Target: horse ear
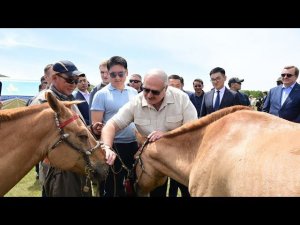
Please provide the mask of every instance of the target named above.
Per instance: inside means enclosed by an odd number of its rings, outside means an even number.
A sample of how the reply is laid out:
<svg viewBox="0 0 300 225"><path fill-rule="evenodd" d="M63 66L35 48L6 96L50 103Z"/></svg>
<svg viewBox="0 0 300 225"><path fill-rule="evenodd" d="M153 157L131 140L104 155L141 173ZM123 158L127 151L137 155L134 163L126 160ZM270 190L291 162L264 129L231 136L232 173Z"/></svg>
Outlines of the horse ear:
<svg viewBox="0 0 300 225"><path fill-rule="evenodd" d="M58 100L50 91L46 91L45 93L45 97L47 100L50 106L55 112L59 114L61 113L62 105Z"/></svg>
<svg viewBox="0 0 300 225"><path fill-rule="evenodd" d="M135 128L135 133L137 140L139 146L140 146L146 141L147 137L142 136Z"/></svg>

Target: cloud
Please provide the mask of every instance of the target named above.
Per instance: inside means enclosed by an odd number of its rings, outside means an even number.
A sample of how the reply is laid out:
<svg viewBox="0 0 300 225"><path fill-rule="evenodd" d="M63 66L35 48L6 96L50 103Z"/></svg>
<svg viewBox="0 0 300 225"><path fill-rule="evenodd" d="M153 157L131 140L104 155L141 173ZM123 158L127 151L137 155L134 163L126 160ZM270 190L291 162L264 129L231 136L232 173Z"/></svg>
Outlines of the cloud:
<svg viewBox="0 0 300 225"><path fill-rule="evenodd" d="M10 84L6 87L6 91L7 91L9 95L13 95L19 92L19 89L11 83L8 83Z"/></svg>

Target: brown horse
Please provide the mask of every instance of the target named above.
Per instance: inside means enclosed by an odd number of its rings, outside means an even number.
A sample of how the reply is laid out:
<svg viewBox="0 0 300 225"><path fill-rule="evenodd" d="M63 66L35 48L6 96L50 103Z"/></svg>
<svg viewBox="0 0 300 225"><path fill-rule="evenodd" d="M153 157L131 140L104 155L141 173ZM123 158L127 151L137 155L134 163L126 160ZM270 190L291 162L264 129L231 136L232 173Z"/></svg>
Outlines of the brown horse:
<svg viewBox="0 0 300 225"><path fill-rule="evenodd" d="M106 176L108 169L105 159L105 153L101 150L99 141L98 143L75 112L71 110L71 106L81 101L65 102L58 101L50 92L46 92L46 98L48 102L44 104L5 110L0 111L0 196L3 196L29 172L36 164L47 156L52 166L62 169L88 175L88 176L97 174L102 179Z"/></svg>
<svg viewBox="0 0 300 225"><path fill-rule="evenodd" d="M300 125L266 113L248 110L248 107L240 106L232 106L218 111L200 119L193 121L167 133L162 139L148 145L136 155L138 161L136 169L138 194L141 196L145 195L156 187L164 183L166 175L187 186L191 196L300 196Z"/></svg>

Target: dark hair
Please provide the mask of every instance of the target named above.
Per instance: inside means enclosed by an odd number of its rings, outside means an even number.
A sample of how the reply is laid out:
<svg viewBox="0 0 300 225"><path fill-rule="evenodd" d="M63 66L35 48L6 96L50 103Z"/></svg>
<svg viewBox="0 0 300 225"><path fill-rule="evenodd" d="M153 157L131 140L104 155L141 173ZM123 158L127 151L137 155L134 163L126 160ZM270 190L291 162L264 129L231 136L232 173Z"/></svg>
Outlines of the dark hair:
<svg viewBox="0 0 300 225"><path fill-rule="evenodd" d="M43 83L45 81L45 77L43 76L40 78L40 82Z"/></svg>
<svg viewBox="0 0 300 225"><path fill-rule="evenodd" d="M114 56L112 57L108 60L107 67L108 70L115 65L120 65L124 67L126 70L127 68L127 61L123 58L119 56Z"/></svg>
<svg viewBox="0 0 300 225"><path fill-rule="evenodd" d="M175 74L171 74L173 75L168 76L168 80L171 79L180 80L181 84L184 85L184 81L183 77L180 76Z"/></svg>
<svg viewBox="0 0 300 225"><path fill-rule="evenodd" d="M203 81L202 80L197 78L197 80L196 78L193 82L194 85L194 82L200 82L203 86Z"/></svg>
<svg viewBox="0 0 300 225"><path fill-rule="evenodd" d="M224 69L220 67L217 67L215 68L210 71L210 75L216 73L220 72L221 74L225 75L225 70Z"/></svg>

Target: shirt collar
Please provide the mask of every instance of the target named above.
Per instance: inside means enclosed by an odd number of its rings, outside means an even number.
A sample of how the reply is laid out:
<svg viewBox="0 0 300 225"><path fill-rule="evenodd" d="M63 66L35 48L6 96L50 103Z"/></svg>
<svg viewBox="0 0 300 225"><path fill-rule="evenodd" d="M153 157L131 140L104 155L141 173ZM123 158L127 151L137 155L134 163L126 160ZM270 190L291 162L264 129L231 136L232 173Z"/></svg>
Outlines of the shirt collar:
<svg viewBox="0 0 300 225"><path fill-rule="evenodd" d="M296 82L294 82L291 86L287 87L285 87L282 83L282 89L286 88L287 89L291 89L295 86Z"/></svg>
<svg viewBox="0 0 300 225"><path fill-rule="evenodd" d="M224 86L218 91L220 91L220 95L222 92L223 94L225 90L225 86ZM218 90L216 89L214 91L216 94Z"/></svg>

